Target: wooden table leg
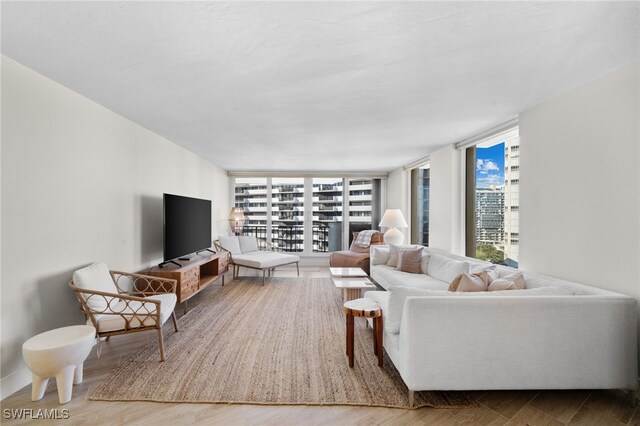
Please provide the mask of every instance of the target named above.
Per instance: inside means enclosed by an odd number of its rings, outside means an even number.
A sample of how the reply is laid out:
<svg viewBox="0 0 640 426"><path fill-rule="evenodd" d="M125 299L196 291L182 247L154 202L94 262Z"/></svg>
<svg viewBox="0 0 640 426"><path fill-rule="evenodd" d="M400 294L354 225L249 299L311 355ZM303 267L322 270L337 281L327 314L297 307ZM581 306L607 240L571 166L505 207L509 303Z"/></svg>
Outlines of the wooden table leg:
<svg viewBox="0 0 640 426"><path fill-rule="evenodd" d="M378 325L377 318L372 318L373 326L373 343L374 355L378 356L378 343L377 334L378 336L377 329Z"/></svg>
<svg viewBox="0 0 640 426"><path fill-rule="evenodd" d="M354 364L354 318L353 313L349 312L346 317L347 325L346 323L347 329L347 353L349 361L349 367L353 368Z"/></svg>
<svg viewBox="0 0 640 426"><path fill-rule="evenodd" d="M383 366L383 327L382 316L379 316L374 319L375 328L374 326L375 334L375 339L377 348L378 364L379 368Z"/></svg>

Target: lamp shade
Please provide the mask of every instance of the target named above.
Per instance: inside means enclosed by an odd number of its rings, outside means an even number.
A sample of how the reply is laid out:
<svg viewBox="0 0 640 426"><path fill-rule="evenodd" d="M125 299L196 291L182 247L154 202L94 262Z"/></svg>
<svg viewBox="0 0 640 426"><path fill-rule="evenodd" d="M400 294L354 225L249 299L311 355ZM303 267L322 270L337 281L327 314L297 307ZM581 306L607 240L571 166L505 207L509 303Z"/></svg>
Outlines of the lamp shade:
<svg viewBox="0 0 640 426"><path fill-rule="evenodd" d="M400 209L387 209L385 212L379 225L380 227L393 228L407 228L408 224L404 218Z"/></svg>
<svg viewBox="0 0 640 426"><path fill-rule="evenodd" d="M244 212L243 208L239 207L233 207L230 212L229 217L229 222L231 230L236 234L238 234L242 232L244 226L245 218Z"/></svg>
<svg viewBox="0 0 640 426"><path fill-rule="evenodd" d="M404 239L404 235L396 228L407 228L408 224L404 218L400 209L387 209L384 214L379 226L382 227L388 228L387 232L384 235L384 240L386 244L401 245Z"/></svg>

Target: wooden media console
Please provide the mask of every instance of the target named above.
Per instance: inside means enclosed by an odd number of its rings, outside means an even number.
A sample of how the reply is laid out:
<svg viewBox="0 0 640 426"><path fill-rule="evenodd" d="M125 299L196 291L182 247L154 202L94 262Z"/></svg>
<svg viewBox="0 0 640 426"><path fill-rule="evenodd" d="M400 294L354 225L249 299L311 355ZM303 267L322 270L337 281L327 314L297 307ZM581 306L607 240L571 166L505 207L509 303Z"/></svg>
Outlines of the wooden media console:
<svg viewBox="0 0 640 426"><path fill-rule="evenodd" d="M214 254L206 253L193 255L189 261L179 261L184 263L180 267L170 264L162 268L157 266L148 271L149 275L172 279L177 281L176 289L177 303L185 303L185 313L187 308L186 303L187 300L220 278L222 278L222 285L224 285L224 275L228 270L228 256L226 252L219 252Z"/></svg>

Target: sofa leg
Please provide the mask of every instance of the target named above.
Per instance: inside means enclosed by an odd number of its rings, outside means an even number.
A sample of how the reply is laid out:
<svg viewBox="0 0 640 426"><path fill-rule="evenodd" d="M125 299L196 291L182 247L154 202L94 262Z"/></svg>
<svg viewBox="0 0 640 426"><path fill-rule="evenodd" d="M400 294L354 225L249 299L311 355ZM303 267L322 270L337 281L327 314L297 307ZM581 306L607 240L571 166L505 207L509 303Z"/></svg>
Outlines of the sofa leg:
<svg viewBox="0 0 640 426"><path fill-rule="evenodd" d="M299 262L296 262L297 274L298 278L300 276L299 267Z"/></svg>
<svg viewBox="0 0 640 426"><path fill-rule="evenodd" d="M408 392L409 406L411 408L413 408L414 404L414 392L413 390L409 390Z"/></svg>
<svg viewBox="0 0 640 426"><path fill-rule="evenodd" d="M267 271L263 270L262 273L263 271L262 282L263 287L265 284L265 272Z"/></svg>
<svg viewBox="0 0 640 426"><path fill-rule="evenodd" d="M636 399L635 392L636 394L635 390L626 390L626 399L628 403L631 407L636 407L638 403L638 400Z"/></svg>

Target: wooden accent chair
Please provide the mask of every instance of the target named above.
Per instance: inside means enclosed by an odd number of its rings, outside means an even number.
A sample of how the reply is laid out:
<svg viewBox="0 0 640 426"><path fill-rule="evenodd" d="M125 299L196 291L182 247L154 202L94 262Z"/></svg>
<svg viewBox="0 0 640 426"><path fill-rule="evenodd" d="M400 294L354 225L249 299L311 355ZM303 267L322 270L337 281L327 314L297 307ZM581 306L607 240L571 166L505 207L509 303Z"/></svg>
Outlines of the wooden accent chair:
<svg viewBox="0 0 640 426"><path fill-rule="evenodd" d="M72 281L68 284L74 292L88 321L95 327L97 337L106 337L108 341L112 335L126 334L157 329L160 351L160 361L165 361L162 326L171 315L175 329L178 333L178 327L174 310L177 301L176 290L176 280L116 271L110 271L105 263L96 263L74 272Z"/></svg>
<svg viewBox="0 0 640 426"><path fill-rule="evenodd" d="M330 254L330 267L359 267L369 275L370 275L370 250L371 246L384 244L384 236L380 231L372 235L370 245L369 247L360 247L355 244L359 232L353 232L353 239L349 251L337 251Z"/></svg>
<svg viewBox="0 0 640 426"><path fill-rule="evenodd" d="M299 256L274 251L272 245L265 241L252 236L234 236L222 236L213 243L217 250L226 251L229 255L230 263L233 267L233 278L235 279L239 273L240 267L243 267L262 271L262 283L264 286L266 273L270 276L272 271L278 267L296 263L297 273L299 277Z"/></svg>

